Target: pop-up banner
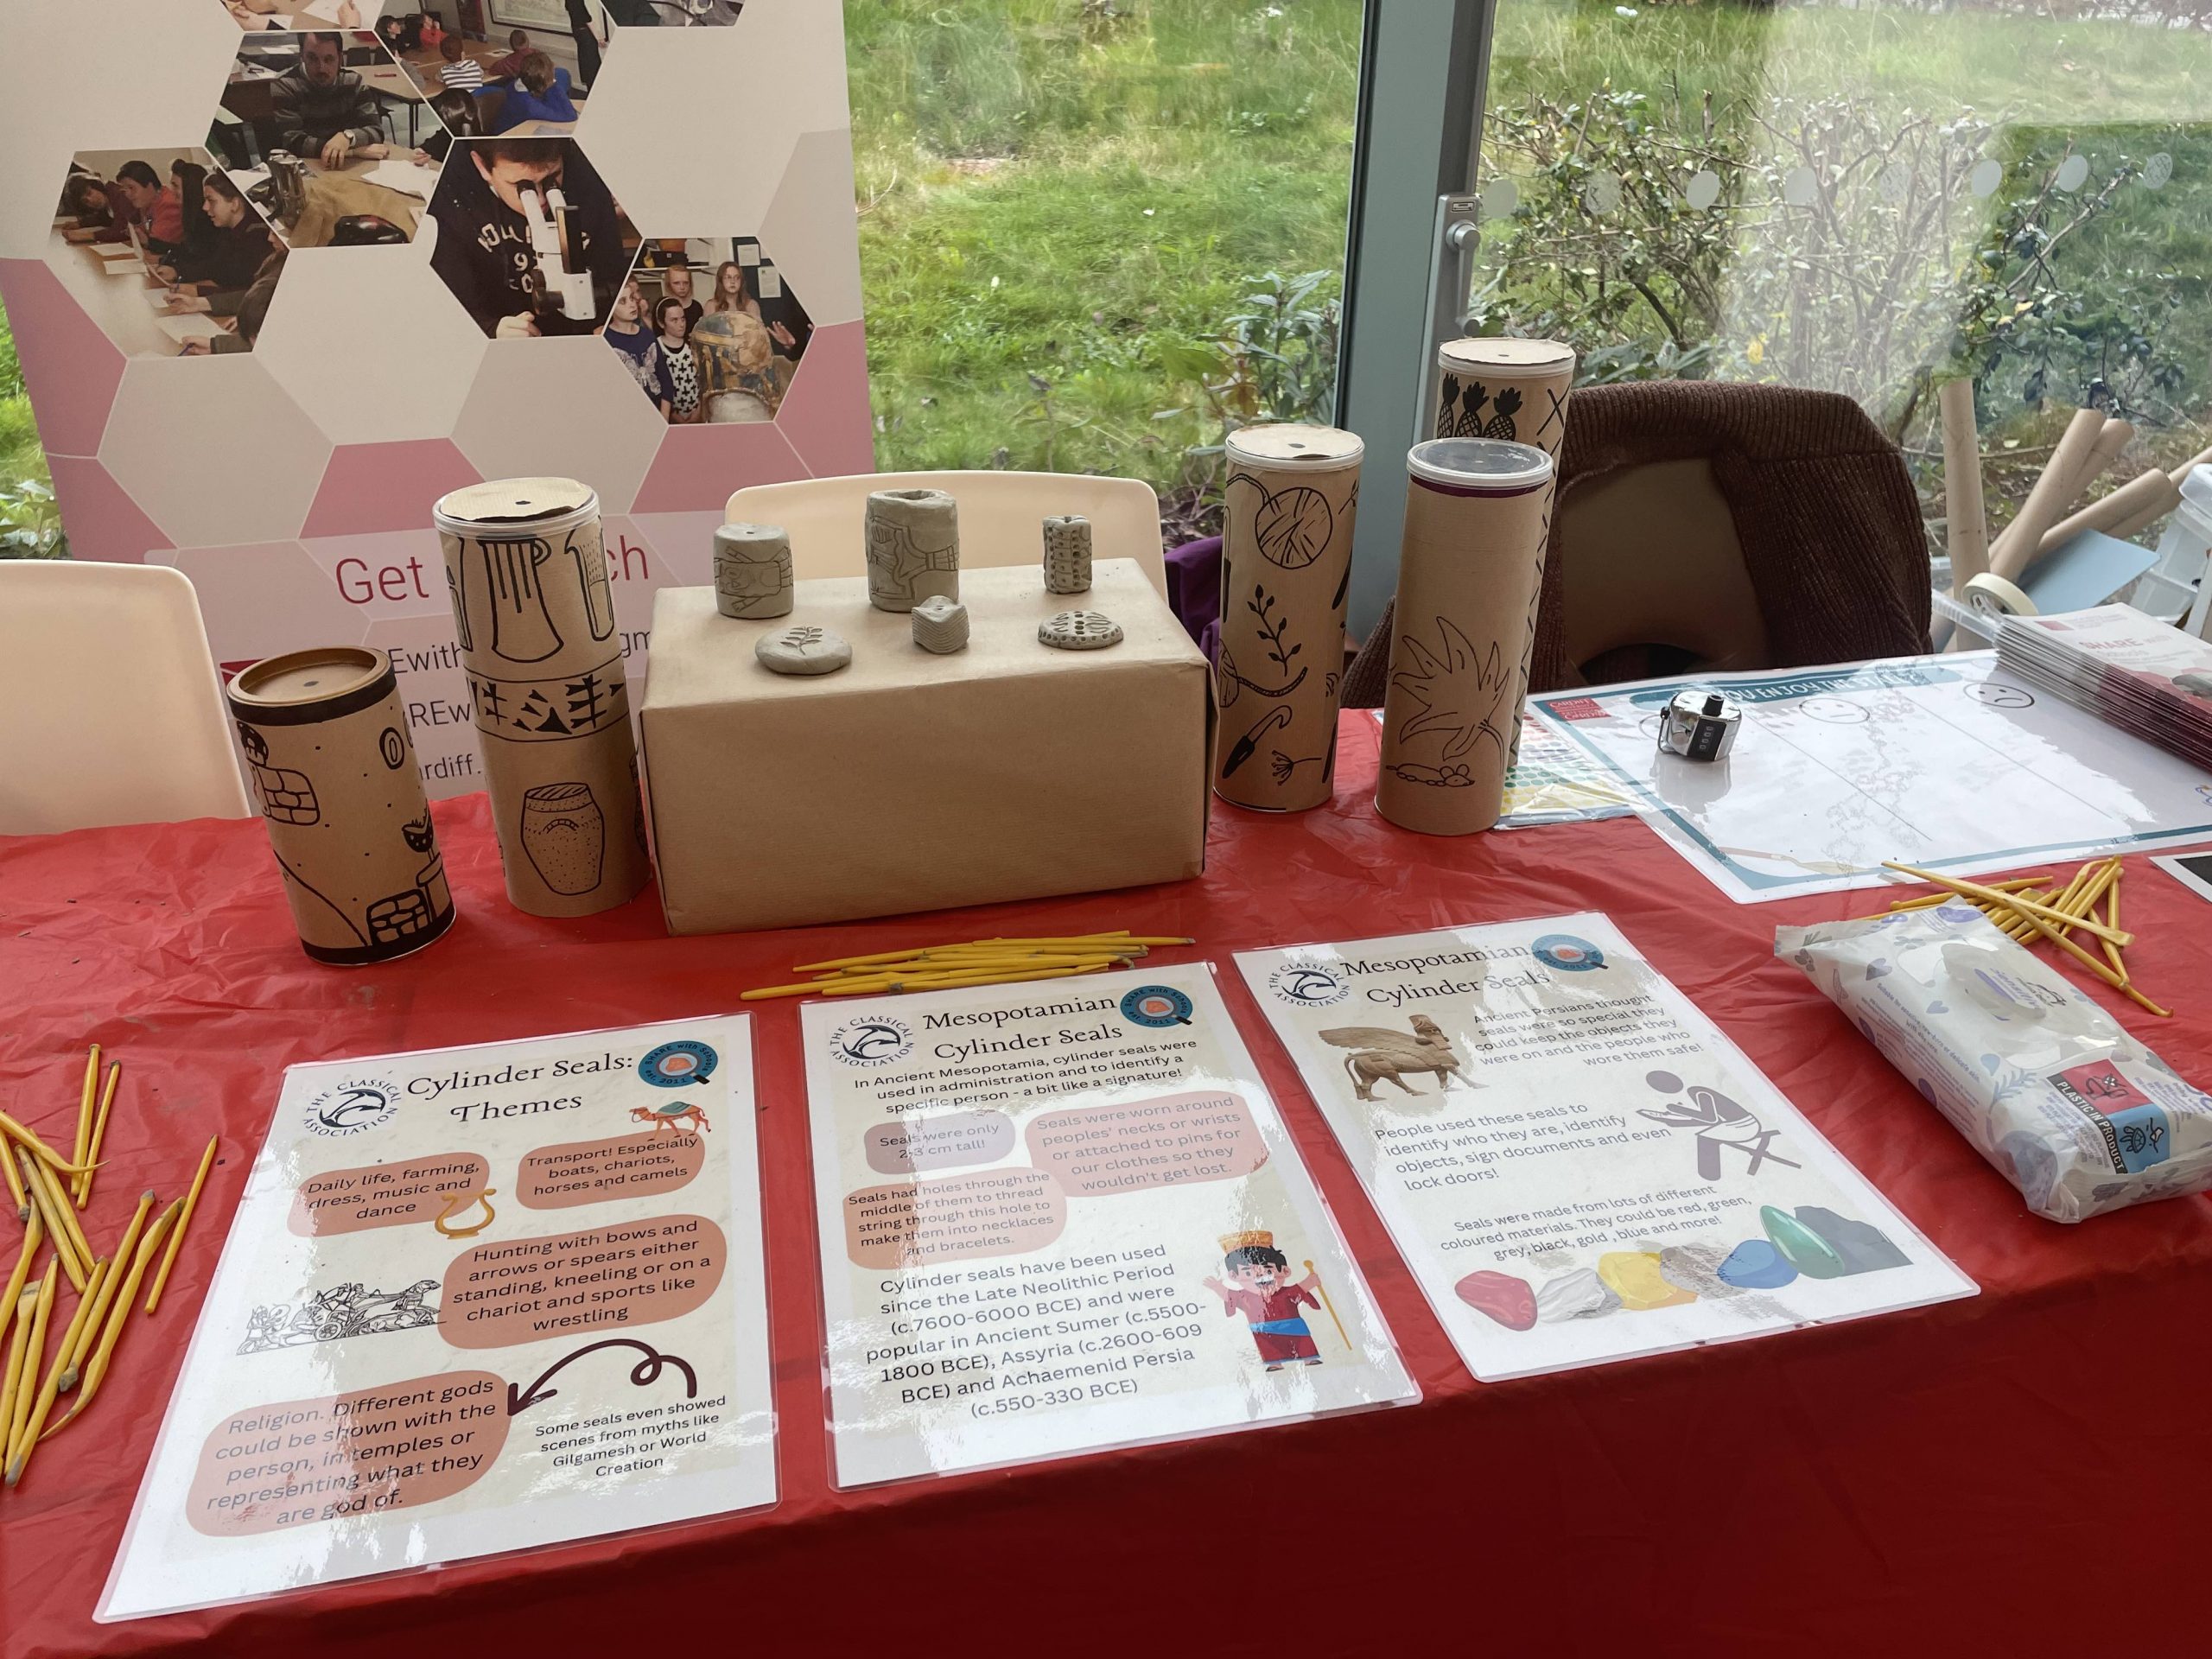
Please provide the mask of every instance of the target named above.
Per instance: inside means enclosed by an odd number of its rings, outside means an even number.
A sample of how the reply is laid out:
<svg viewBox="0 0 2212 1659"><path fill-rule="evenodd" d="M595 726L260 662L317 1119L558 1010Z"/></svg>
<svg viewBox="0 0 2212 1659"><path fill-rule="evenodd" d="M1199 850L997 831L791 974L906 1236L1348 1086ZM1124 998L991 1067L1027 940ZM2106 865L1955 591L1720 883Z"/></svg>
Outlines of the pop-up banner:
<svg viewBox="0 0 2212 1659"><path fill-rule="evenodd" d="M800 0L110 0L95 30L64 7L9 7L0 35L0 282L73 552L80 558L173 564L194 581L217 656L228 666L311 645L365 645L390 653L432 795L481 787L470 702L429 507L441 494L480 480L553 474L595 489L625 669L641 675L655 589L710 580L712 530L738 486L873 468L840 11Z"/></svg>

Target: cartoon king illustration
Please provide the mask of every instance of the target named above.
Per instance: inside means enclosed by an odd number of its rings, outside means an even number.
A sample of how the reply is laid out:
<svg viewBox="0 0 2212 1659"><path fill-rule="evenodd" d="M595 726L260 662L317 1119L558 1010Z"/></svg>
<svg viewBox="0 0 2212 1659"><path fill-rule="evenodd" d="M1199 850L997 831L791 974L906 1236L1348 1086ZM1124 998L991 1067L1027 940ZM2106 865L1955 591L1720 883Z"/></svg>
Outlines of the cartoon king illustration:
<svg viewBox="0 0 2212 1659"><path fill-rule="evenodd" d="M1272 1232L1249 1230L1221 1236L1229 1283L1210 1276L1203 1281L1224 1302L1224 1314L1242 1313L1248 1321L1258 1352L1268 1371L1276 1371L1294 1362L1313 1366L1324 1363L1300 1310L1300 1305L1320 1307L1319 1278L1309 1264L1306 1277L1295 1281L1287 1278L1288 1260L1275 1246Z"/></svg>

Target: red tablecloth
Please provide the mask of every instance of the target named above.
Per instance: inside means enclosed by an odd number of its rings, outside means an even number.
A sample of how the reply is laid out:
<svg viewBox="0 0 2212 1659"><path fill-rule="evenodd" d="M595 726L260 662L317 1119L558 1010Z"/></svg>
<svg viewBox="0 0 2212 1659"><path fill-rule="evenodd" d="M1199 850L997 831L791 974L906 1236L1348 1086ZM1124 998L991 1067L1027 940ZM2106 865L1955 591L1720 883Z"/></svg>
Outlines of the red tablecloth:
<svg viewBox="0 0 2212 1659"><path fill-rule="evenodd" d="M2212 1368L2212 1206L2181 1198L2068 1228L2039 1220L1770 947L1774 925L1878 909L1867 894L1733 906L1633 821L1437 841L1395 833L1373 817L1374 724L1347 717L1334 808L1284 818L1218 810L1205 879L1155 889L785 934L669 940L651 899L582 923L537 921L505 906L482 797L437 809L461 916L450 937L419 956L376 969L317 969L297 951L258 823L200 823L0 842L0 1099L57 1133L68 1125L87 1039L110 1044L126 1068L94 1212L110 1231L147 1183L177 1191L213 1125L226 1147L159 1319L140 1324L93 1416L46 1446L22 1490L0 1499L0 1619L9 1657L208 1650L224 1655L599 1655L640 1650L883 1655L1437 1651L1638 1652L2202 1651L2197 1499L2212 1449L2196 1411ZM90 1622L238 1189L288 1063L715 1013L793 962L943 936L1122 926L1198 937L1425 1393L1417 1407L842 1495L830 1491L797 1005L767 1004L756 1024L782 1498L772 1510L365 1581L226 1609L102 1627ZM1465 1373L1230 963L1231 950L1584 909L1605 910L1984 1291L1980 1297L1846 1325L1489 1387ZM2212 1078L2212 909L2134 859L2126 892L2138 979L2183 1009L2170 1022L2117 1007L2184 1075Z"/></svg>

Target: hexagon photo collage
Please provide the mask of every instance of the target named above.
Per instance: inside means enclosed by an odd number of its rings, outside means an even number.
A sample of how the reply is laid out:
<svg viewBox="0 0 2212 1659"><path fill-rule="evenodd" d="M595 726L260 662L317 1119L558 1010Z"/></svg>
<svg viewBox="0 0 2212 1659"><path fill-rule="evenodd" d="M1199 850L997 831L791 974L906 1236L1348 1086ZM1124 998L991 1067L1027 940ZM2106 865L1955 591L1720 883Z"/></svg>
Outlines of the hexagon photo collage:
<svg viewBox="0 0 2212 1659"><path fill-rule="evenodd" d="M24 170L0 229L0 279L73 552L81 558L168 563L194 579L218 658L229 664L313 643L365 643L395 653L435 794L468 786L465 706L429 508L439 493L484 478L573 475L598 491L629 671L640 671L656 588L710 580L711 531L737 488L874 468L841 16L804 0L470 0L461 37L454 0L380 15L370 0L113 0L113 29L143 37L111 86L99 45L35 10L0 26L0 136Z"/></svg>

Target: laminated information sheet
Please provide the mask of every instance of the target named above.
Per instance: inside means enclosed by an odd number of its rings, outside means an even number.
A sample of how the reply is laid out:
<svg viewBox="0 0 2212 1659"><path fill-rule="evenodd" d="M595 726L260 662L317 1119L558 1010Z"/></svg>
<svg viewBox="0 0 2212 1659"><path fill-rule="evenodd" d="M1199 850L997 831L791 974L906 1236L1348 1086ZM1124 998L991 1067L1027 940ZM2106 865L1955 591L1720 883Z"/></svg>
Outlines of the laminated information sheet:
<svg viewBox="0 0 2212 1659"><path fill-rule="evenodd" d="M803 1008L836 1482L845 1487L1241 1428L1419 1397L1363 1281L1230 1021L1204 963L932 994L813 1002Z"/></svg>
<svg viewBox="0 0 2212 1659"><path fill-rule="evenodd" d="M1739 903L1906 880L1882 868L1887 859L1967 876L2054 859L2189 844L2212 836L2212 779L2188 763L2028 683L1986 652L1872 662L1853 666L1708 676L1544 694L1529 705L1557 735L1607 772L1659 836L1712 883ZM1692 760L1656 748L1662 709L1681 690L1720 690L1743 705L1741 729L1728 757L1718 762Z"/></svg>
<svg viewBox="0 0 2212 1659"><path fill-rule="evenodd" d="M1678 989L1649 966L1603 914L1586 913L1487 926L1240 954L1237 961L1469 1369L1485 1382L1751 1336L1974 1294L1977 1288L1885 1200Z"/></svg>
<svg viewBox="0 0 2212 1659"><path fill-rule="evenodd" d="M771 1503L776 1484L748 1020L737 1016L289 1068L269 1135L250 1176L96 1617L124 1619Z"/></svg>

